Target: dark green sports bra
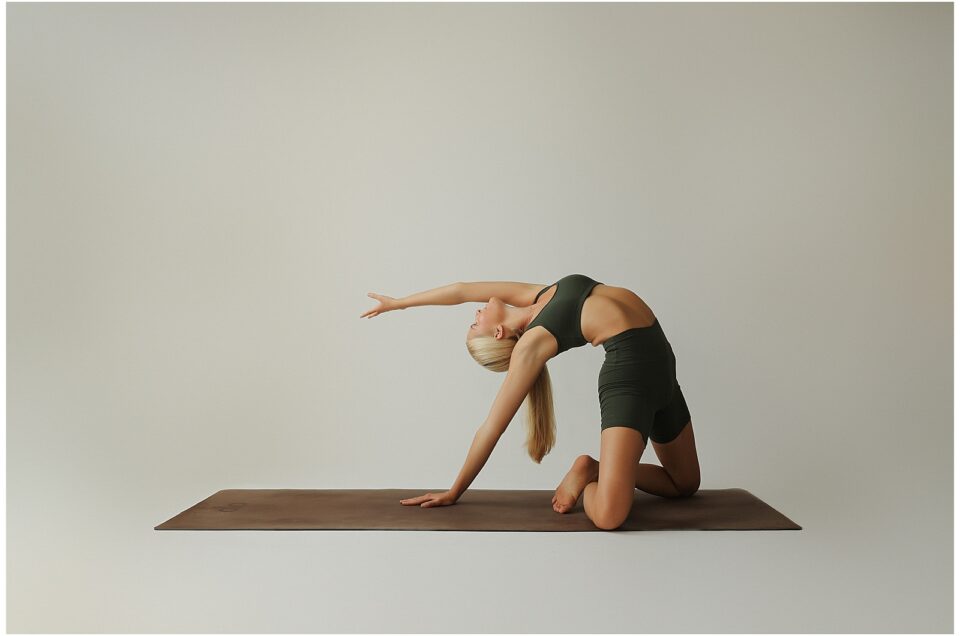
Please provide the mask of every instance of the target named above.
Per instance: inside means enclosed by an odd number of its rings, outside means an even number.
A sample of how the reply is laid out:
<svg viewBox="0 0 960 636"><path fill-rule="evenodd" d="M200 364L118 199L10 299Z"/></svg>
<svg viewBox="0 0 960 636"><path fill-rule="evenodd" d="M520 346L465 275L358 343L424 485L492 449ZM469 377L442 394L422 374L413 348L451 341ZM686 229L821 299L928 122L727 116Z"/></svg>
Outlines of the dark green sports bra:
<svg viewBox="0 0 960 636"><path fill-rule="evenodd" d="M572 348L582 346L587 342L582 333L580 324L581 320L582 306L594 287L602 283L582 274L571 274L556 281L557 290L547 304L527 327L527 331L536 326L542 326L556 338L558 345L558 354ZM542 293L554 285L549 285L541 290L534 299L536 303Z"/></svg>

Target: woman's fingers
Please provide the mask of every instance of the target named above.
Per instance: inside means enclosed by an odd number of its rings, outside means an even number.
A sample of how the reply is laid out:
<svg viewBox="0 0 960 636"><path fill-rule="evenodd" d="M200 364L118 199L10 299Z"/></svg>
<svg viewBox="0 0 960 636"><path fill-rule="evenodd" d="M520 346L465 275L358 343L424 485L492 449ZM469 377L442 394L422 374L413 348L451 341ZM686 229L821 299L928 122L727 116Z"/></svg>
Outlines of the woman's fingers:
<svg viewBox="0 0 960 636"><path fill-rule="evenodd" d="M401 501L402 504L417 504L423 502L428 499L434 496L431 492L427 494L416 497L402 500Z"/></svg>
<svg viewBox="0 0 960 636"><path fill-rule="evenodd" d="M408 505L420 504L423 508L450 505L456 502L456 498L451 496L449 491L442 493L428 493L418 497L401 500L401 504Z"/></svg>
<svg viewBox="0 0 960 636"><path fill-rule="evenodd" d="M381 306L378 306L367 310L362 313L360 317L372 317L378 315L380 312Z"/></svg>
<svg viewBox="0 0 960 636"><path fill-rule="evenodd" d="M372 308L362 313L360 317L362 318L364 317L371 318L377 316L385 306L382 295L372 292L368 292L367 296L376 299L378 303L377 307Z"/></svg>

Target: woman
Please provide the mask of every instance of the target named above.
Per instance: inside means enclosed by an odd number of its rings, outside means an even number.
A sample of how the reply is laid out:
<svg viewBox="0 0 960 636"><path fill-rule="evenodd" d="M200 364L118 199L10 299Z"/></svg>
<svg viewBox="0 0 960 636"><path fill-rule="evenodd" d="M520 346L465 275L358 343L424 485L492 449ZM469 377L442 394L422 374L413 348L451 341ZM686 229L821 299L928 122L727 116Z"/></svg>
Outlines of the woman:
<svg viewBox="0 0 960 636"><path fill-rule="evenodd" d="M606 285L581 274L571 274L548 286L516 282L486 282L456 283L399 299L369 292L380 304L360 315L369 318L391 310L423 305L448 305L486 301L467 330L466 343L469 353L479 364L495 372L507 371L507 376L484 423L477 432L462 469L450 491L429 494L400 501L405 505L438 506L454 504L476 477L524 399L528 401L527 450L538 464L554 445L555 433L551 385L545 362L566 350L589 343L604 346L605 356L598 382L601 417L601 448L599 461L586 454L578 457L558 487L552 501L555 512L566 513L574 507L582 493L585 513L599 529L619 528L631 511L635 488L664 497L690 496L699 489L700 471L690 414L676 377L676 358L655 315L641 298L627 288ZM638 462L650 438L661 466Z"/></svg>

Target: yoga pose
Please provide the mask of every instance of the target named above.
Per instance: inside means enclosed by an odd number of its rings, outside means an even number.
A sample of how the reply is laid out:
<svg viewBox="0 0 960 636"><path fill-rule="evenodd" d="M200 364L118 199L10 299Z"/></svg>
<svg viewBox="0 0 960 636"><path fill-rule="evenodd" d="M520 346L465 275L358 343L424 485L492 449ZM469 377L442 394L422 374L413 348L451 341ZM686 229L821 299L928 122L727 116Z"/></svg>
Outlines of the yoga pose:
<svg viewBox="0 0 960 636"><path fill-rule="evenodd" d="M575 506L582 493L584 513L600 529L616 529L628 518L636 489L664 497L690 496L700 488L700 470L690 414L676 377L676 357L655 315L643 300L629 289L606 285L581 274L571 274L549 285L514 282L460 282L397 299L372 292L367 295L379 302L360 316L370 318L392 310L424 305L453 305L468 302L485 302L466 332L466 346L471 356L486 369L507 374L490 411L475 436L464 465L450 490L400 501L403 505L437 506L452 505L466 491L485 463L525 398L528 403L526 447L531 458L538 464L555 444L555 430L551 386L546 361L565 351L588 343L605 348L605 358L599 374L598 389L601 414L601 445L599 461L588 455L579 455L557 488L552 501L555 512L566 513ZM661 466L638 462L650 438Z"/></svg>

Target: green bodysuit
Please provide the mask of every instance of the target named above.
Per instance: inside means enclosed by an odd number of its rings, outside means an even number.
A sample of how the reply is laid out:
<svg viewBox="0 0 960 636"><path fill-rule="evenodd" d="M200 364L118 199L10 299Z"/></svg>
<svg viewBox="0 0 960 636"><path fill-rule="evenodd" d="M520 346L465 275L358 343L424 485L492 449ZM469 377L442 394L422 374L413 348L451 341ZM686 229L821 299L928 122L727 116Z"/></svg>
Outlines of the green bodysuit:
<svg viewBox="0 0 960 636"><path fill-rule="evenodd" d="M598 380L598 393L601 410L601 430L619 426L632 428L640 432L645 445L649 438L660 445L674 440L691 420L690 412L676 377L676 356L659 322L657 318L652 325L627 329L603 341L605 356ZM557 286L555 294L526 329L541 325L554 336L558 343L558 353L586 344L580 325L583 304L595 286L602 283L580 273L566 276L537 293L535 303L549 287Z"/></svg>
<svg viewBox="0 0 960 636"><path fill-rule="evenodd" d="M558 354L572 348L581 346L587 343L581 331L581 316L583 304L595 286L602 283L582 274L571 274L560 279L555 283L542 289L535 298L535 303L547 289L556 285L557 289L547 304L527 327L527 331L536 326L542 326L555 337L558 343Z"/></svg>

